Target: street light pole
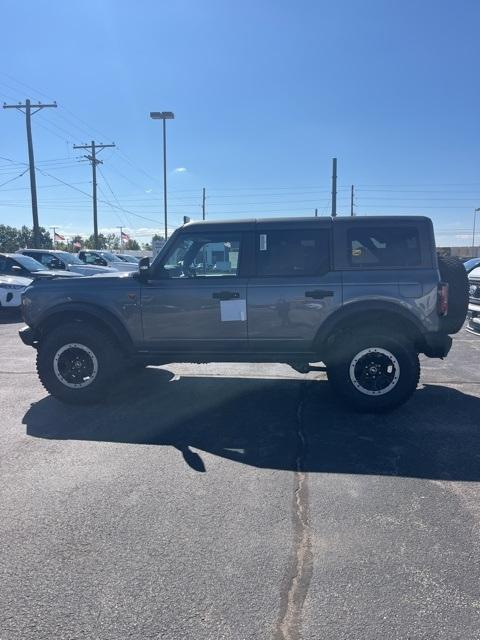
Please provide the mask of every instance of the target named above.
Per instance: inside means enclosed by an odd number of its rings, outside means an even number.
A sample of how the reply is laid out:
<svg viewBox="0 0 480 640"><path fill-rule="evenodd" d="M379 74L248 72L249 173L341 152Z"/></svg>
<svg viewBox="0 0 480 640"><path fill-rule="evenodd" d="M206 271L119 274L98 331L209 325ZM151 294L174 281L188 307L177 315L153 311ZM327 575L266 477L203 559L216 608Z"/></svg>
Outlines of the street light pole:
<svg viewBox="0 0 480 640"><path fill-rule="evenodd" d="M472 254L475 253L475 243L476 223L476 215L480 210L480 208L476 208L474 211L473 225L472 242ZM475 257L477 256L473 256L471 257Z"/></svg>
<svg viewBox="0 0 480 640"><path fill-rule="evenodd" d="M153 119L161 119L163 122L163 171L164 193L164 232L165 240L167 240L168 232L168 216L167 193L167 162L166 139L166 119L174 119L174 112L150 112L150 117Z"/></svg>
<svg viewBox="0 0 480 640"><path fill-rule="evenodd" d="M168 217L167 210L167 166L166 143L166 121L167 120L163 119L163 171L164 193L164 215L165 237L165 241L167 238L167 221Z"/></svg>

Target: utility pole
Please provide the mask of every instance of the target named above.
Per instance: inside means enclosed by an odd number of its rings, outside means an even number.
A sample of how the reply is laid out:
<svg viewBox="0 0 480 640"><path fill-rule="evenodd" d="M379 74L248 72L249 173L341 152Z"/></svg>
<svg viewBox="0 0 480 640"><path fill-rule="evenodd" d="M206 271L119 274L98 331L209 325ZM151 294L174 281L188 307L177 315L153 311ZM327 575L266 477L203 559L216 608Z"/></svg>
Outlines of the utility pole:
<svg viewBox="0 0 480 640"><path fill-rule="evenodd" d="M206 218L206 190L207 189L203 188L202 208L202 220L205 220Z"/></svg>
<svg viewBox="0 0 480 640"><path fill-rule="evenodd" d="M337 158L333 158L332 167L332 194L331 209L331 213L332 217L336 217L337 213Z"/></svg>
<svg viewBox="0 0 480 640"><path fill-rule="evenodd" d="M122 252L123 248L123 226L119 226L116 228L120 229L120 249Z"/></svg>
<svg viewBox="0 0 480 640"><path fill-rule="evenodd" d="M315 208L315 217L318 217L318 208Z"/></svg>
<svg viewBox="0 0 480 640"><path fill-rule="evenodd" d="M73 145L73 149L76 150L81 149L90 150L90 154L83 156L90 161L92 168L92 187L93 209L94 242L95 249L98 249L98 227L97 204L97 187L96 168L98 164L103 164L103 161L97 159L96 155L97 150L101 151L105 148L111 147L115 147L115 143L109 144L98 144L92 140L90 145Z"/></svg>
<svg viewBox="0 0 480 640"><path fill-rule="evenodd" d="M56 246L56 227L50 227L51 230L53 230L53 239L54 249Z"/></svg>
<svg viewBox="0 0 480 640"><path fill-rule="evenodd" d="M480 213L480 208L476 208L474 211L473 227L472 242L472 256L475 257L476 250L475 249L475 243L476 223L476 216L479 211Z"/></svg>
<svg viewBox="0 0 480 640"><path fill-rule="evenodd" d="M350 209L350 214L353 218L354 214L354 185L351 185L351 190Z"/></svg>
<svg viewBox="0 0 480 640"><path fill-rule="evenodd" d="M30 99L26 99L25 104L20 103L17 105L7 105L5 102L2 108L7 109L13 108L23 112L26 116L26 123L29 163L29 170L31 194L32 216L33 222L34 248L40 248L40 237L38 213L38 206L36 184L35 166L32 135L31 122L31 116L40 110L46 108L57 108L56 102L51 104L44 104L40 103L32 105L34 109L33 113Z"/></svg>

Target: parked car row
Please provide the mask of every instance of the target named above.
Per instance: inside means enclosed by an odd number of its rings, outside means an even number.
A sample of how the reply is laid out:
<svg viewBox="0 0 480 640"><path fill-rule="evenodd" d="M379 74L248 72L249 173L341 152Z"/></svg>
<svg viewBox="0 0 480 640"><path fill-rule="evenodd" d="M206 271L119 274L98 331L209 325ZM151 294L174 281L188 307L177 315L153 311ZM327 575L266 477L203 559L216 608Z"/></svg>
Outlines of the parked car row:
<svg viewBox="0 0 480 640"><path fill-rule="evenodd" d="M81 251L78 255L64 251L41 249L22 249L14 253L0 253L0 308L12 308L19 307L21 303L21 295L32 282L42 279L73 278L83 276L92 276L109 273L138 271L138 259L133 256L116 254L106 251Z"/></svg>

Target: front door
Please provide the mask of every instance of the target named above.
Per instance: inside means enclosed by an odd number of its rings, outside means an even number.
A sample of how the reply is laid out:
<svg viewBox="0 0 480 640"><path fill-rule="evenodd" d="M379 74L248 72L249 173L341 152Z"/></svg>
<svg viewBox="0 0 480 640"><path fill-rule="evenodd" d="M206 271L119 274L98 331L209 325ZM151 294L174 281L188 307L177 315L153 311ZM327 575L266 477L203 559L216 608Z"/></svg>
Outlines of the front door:
<svg viewBox="0 0 480 640"><path fill-rule="evenodd" d="M342 304L342 291L341 274L331 269L331 220L313 220L307 223L258 222L256 237L256 275L249 280L248 297L249 337L251 350L258 352L287 353L312 351L317 333L325 319Z"/></svg>
<svg viewBox="0 0 480 640"><path fill-rule="evenodd" d="M247 327L246 304L247 279L242 276L241 263L246 234L234 231L209 232L208 228L201 232L181 231L177 236L166 255L152 267L151 279L142 288L142 309L144 340L147 348L163 352L207 352L220 350L233 352L245 350L247 342Z"/></svg>

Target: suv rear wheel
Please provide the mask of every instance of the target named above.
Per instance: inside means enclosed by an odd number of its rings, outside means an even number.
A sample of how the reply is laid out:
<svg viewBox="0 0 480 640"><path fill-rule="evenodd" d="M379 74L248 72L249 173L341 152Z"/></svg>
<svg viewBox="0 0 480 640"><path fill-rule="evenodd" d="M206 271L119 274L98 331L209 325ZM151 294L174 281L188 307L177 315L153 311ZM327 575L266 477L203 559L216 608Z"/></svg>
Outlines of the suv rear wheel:
<svg viewBox="0 0 480 640"><path fill-rule="evenodd" d="M327 366L328 377L335 391L348 400L353 408L366 412L385 412L391 410L405 402L413 394L419 381L420 367L417 353L413 345L391 336L369 334L350 338L343 344Z"/></svg>
<svg viewBox="0 0 480 640"><path fill-rule="evenodd" d="M107 334L88 324L74 322L59 326L49 331L41 342L37 354L37 370L40 380L47 391L61 401L74 404L88 404L100 401L106 393L107 384L121 368L122 362L118 347Z"/></svg>

